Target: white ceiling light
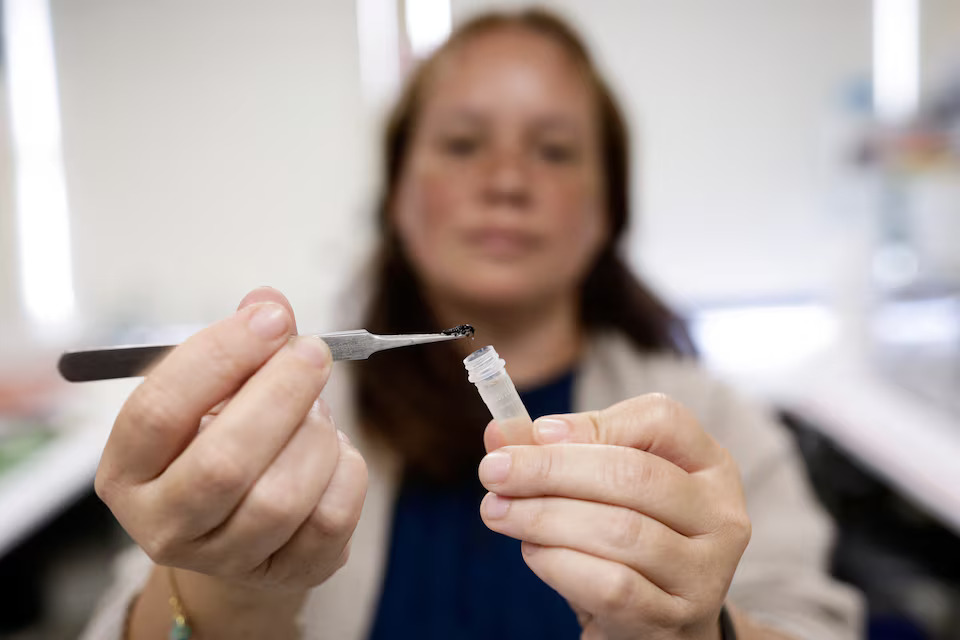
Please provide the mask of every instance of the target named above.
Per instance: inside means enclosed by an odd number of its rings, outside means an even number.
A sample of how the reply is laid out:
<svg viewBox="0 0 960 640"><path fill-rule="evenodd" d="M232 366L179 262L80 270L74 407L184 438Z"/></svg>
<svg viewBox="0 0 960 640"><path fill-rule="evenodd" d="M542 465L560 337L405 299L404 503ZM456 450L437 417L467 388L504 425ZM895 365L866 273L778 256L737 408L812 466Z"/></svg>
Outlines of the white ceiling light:
<svg viewBox="0 0 960 640"><path fill-rule="evenodd" d="M387 104L392 101L399 87L400 79L400 65L399 22L396 0L356 0L360 74L364 95L368 102L375 105Z"/></svg>
<svg viewBox="0 0 960 640"><path fill-rule="evenodd" d="M894 124L906 121L915 114L919 99L920 73L919 64L919 0L873 0L873 80L874 106L877 116L883 121Z"/></svg>
<svg viewBox="0 0 960 640"><path fill-rule="evenodd" d="M450 0L405 0L405 23L411 51L415 57L420 58L427 56L447 39L451 31L452 22Z"/></svg>
<svg viewBox="0 0 960 640"><path fill-rule="evenodd" d="M72 318L75 306L67 199L62 158L58 94L48 0L4 0L3 5L4 37L12 134L15 200L18 240L21 293L26 314L33 327L42 334L64 328Z"/></svg>

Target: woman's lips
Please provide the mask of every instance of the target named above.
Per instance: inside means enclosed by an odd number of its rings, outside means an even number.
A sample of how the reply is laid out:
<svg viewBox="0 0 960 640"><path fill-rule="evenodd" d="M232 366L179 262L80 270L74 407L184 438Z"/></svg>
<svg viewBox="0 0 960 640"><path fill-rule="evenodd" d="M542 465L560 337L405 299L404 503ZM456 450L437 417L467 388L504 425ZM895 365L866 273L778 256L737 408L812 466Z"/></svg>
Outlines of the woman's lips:
<svg viewBox="0 0 960 640"><path fill-rule="evenodd" d="M472 248L487 256L502 258L509 258L516 257L526 254L537 247L540 243L539 237L528 232L514 230L494 229L481 229L467 232L465 236L468 245Z"/></svg>

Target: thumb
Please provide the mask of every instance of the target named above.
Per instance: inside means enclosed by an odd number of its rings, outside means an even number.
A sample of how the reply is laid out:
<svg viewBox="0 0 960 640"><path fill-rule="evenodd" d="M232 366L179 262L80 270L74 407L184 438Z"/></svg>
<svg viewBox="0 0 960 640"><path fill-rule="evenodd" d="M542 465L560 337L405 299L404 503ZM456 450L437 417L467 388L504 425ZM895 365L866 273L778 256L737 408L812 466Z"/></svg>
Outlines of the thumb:
<svg viewBox="0 0 960 640"><path fill-rule="evenodd" d="M283 293L276 289L268 286L262 286L248 292L238 305L238 311L253 304L268 302L272 302L277 303L285 307L293 320L292 327L292 333L296 335L298 331L294 311L290 303Z"/></svg>
<svg viewBox="0 0 960 640"><path fill-rule="evenodd" d="M681 404L662 394L653 393L626 400L601 411L542 417L534 423L534 436L539 444L570 442L624 446L646 451L672 462L689 472L694 472L723 462L722 451L714 439L705 432L694 415Z"/></svg>

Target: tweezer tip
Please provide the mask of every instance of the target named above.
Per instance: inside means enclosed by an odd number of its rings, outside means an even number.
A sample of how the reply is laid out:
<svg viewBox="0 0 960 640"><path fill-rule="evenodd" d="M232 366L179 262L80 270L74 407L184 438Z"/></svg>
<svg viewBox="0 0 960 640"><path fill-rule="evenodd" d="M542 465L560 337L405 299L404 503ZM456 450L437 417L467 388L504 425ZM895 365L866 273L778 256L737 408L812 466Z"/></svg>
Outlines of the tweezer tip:
<svg viewBox="0 0 960 640"><path fill-rule="evenodd" d="M441 334L459 337L473 337L475 333L474 326L467 324L463 324L458 326L448 329L442 331Z"/></svg>

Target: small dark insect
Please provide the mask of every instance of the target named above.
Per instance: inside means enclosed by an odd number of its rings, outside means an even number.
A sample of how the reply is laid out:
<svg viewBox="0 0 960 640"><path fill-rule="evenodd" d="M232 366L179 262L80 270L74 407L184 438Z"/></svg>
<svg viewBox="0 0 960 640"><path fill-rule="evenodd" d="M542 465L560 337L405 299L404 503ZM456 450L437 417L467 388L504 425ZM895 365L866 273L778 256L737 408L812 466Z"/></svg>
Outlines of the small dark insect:
<svg viewBox="0 0 960 640"><path fill-rule="evenodd" d="M473 337L475 332L473 326L467 324L463 324L440 332L445 335L451 335Z"/></svg>

